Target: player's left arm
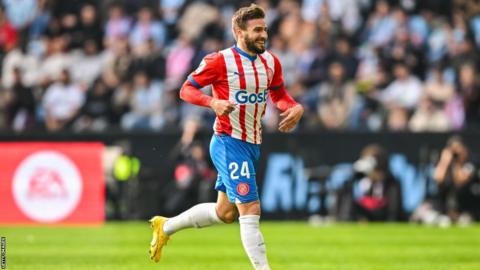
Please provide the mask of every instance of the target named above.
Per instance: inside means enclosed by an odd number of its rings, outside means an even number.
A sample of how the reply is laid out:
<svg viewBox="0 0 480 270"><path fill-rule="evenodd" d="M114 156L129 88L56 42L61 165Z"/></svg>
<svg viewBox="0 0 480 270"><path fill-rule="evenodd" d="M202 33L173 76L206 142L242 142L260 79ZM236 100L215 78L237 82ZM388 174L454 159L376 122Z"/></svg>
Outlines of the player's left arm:
<svg viewBox="0 0 480 270"><path fill-rule="evenodd" d="M203 86L212 85L219 77L218 71L223 67L218 63L222 56L218 53L213 53L206 56L196 70L190 74L180 90L180 98L185 101L199 106L210 107L217 115L224 116L235 110L235 104L227 100L220 99L207 95L200 90Z"/></svg>
<svg viewBox="0 0 480 270"><path fill-rule="evenodd" d="M292 130L297 124L300 120L304 112L303 106L295 101L287 92L284 85L281 65L277 57L272 54L274 58L275 64L275 68L273 78L271 84L269 88L269 93L271 100L275 103L277 108L283 112L279 115L283 118L279 124L279 130L282 132L287 132Z"/></svg>

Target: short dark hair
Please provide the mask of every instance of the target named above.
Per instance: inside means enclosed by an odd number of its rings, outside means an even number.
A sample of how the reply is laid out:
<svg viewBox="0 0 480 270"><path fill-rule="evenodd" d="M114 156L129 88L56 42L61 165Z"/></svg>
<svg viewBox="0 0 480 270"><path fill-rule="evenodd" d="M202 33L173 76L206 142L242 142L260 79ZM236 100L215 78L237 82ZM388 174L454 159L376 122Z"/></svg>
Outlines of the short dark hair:
<svg viewBox="0 0 480 270"><path fill-rule="evenodd" d="M248 21L254 19L261 19L265 18L265 11L261 7L256 4L252 3L250 6L241 8L236 11L232 18L232 26L233 28L238 27L243 30L246 30L247 24Z"/></svg>

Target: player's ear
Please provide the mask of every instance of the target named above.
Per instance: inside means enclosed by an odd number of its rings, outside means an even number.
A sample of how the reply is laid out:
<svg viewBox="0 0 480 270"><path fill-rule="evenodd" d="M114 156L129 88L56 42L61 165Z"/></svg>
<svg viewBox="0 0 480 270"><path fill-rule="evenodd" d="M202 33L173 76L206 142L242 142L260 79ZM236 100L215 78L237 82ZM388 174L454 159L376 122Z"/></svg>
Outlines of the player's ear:
<svg viewBox="0 0 480 270"><path fill-rule="evenodd" d="M242 34L242 29L240 27L236 26L233 27L233 32L235 40L238 41Z"/></svg>

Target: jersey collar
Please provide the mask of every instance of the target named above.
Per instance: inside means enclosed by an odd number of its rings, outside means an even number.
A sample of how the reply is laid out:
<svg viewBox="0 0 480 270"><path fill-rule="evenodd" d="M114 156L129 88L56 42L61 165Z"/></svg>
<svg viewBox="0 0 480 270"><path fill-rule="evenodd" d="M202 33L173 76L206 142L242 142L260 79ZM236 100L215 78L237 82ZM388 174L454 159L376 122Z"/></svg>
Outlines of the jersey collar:
<svg viewBox="0 0 480 270"><path fill-rule="evenodd" d="M240 48L235 45L233 46L234 50L235 50L241 55L248 58L251 61L255 61L257 57L257 54L256 54L253 56L240 49Z"/></svg>

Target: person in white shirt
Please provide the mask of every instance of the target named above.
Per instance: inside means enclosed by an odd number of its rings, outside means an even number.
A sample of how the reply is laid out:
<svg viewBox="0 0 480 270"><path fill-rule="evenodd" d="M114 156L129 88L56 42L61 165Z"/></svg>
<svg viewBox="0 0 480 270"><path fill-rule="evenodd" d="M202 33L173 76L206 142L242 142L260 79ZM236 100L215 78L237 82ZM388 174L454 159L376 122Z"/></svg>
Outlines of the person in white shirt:
<svg viewBox="0 0 480 270"><path fill-rule="evenodd" d="M63 70L58 81L49 86L46 91L42 101L42 106L44 111L46 128L50 131L58 131L67 128L68 126L76 116L84 102L85 94L77 85L71 83L70 74L68 70Z"/></svg>
<svg viewBox="0 0 480 270"><path fill-rule="evenodd" d="M405 63L397 63L394 67L395 80L387 86L380 95L380 100L389 108L393 106L401 107L408 110L412 110L416 106L420 99L422 95L423 90L423 86L420 80L416 76L411 75L410 71L408 67Z"/></svg>
<svg viewBox="0 0 480 270"><path fill-rule="evenodd" d="M134 76L134 88L130 105L131 111L126 114L122 117L121 124L122 128L127 130L136 129L148 129L159 130L164 126L165 122L163 111L164 104L163 103L164 99L163 98L161 85L156 83L152 83L146 72L142 71L138 71Z"/></svg>
<svg viewBox="0 0 480 270"><path fill-rule="evenodd" d="M74 52L71 54L73 61L71 62L76 64L70 66L70 68L73 81L82 85L86 88L94 83L94 82L101 74L103 70L106 63L106 54L99 51L96 43L94 39L89 39L84 41L83 50Z"/></svg>

